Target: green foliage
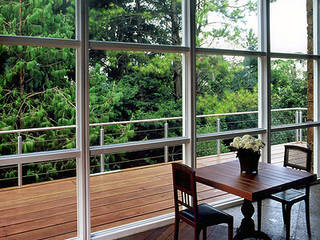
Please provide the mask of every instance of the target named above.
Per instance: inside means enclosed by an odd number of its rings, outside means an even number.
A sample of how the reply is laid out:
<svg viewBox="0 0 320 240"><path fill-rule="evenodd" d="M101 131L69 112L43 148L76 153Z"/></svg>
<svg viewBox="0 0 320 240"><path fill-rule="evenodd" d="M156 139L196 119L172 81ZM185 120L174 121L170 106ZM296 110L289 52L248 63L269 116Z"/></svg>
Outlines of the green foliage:
<svg viewBox="0 0 320 240"><path fill-rule="evenodd" d="M198 94L206 94L204 93L214 94L220 97L224 91L231 88L231 85L234 74L231 70L231 66L229 62L225 60L222 56L200 56L197 60L197 76Z"/></svg>
<svg viewBox="0 0 320 240"><path fill-rule="evenodd" d="M243 1L237 0L230 1L230 0L201 0L197 1L196 18L196 35L197 37L196 42L197 46L210 45L213 43L217 44L218 43L225 40L232 42L234 46L238 45L242 42L245 37L246 29L246 22L245 17L251 13L257 11L257 5L256 1L248 0Z"/></svg>
<svg viewBox="0 0 320 240"><path fill-rule="evenodd" d="M308 106L307 105L307 78L306 73L302 70L306 64L306 60L301 60L300 62L292 60L286 60L278 59L272 61L271 87L272 95L272 108L304 107Z"/></svg>

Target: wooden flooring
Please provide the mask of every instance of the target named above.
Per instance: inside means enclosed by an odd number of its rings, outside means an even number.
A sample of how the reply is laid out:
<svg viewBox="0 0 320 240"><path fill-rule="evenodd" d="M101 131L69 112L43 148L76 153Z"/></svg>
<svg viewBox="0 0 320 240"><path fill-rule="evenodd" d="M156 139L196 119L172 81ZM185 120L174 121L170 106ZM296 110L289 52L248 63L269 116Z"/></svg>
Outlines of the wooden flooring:
<svg viewBox="0 0 320 240"><path fill-rule="evenodd" d="M91 205L91 232L97 231L173 212L171 164L160 164L155 166L143 167L90 177ZM14 240L58 239L63 239L75 237L77 228L76 183L76 178L69 178L60 180L17 187L8 188L0 190L0 239ZM198 188L200 201L213 202L229 198L230 194L199 184ZM199 158L198 167L232 160L236 157L234 153L227 153L218 155ZM272 162L276 164L282 164L283 154L283 145L272 146Z"/></svg>

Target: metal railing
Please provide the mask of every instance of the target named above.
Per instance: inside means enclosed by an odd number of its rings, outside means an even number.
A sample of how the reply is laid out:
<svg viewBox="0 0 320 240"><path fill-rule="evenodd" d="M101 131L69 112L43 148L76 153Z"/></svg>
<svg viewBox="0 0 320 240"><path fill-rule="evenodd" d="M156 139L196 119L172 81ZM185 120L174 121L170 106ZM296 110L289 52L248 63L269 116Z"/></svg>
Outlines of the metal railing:
<svg viewBox="0 0 320 240"><path fill-rule="evenodd" d="M105 143L105 131L103 126L132 124L137 123L163 122L164 122L164 128L163 126L164 134L164 138L168 138L169 132L168 121L175 120L182 120L182 117L171 117L169 118L147 119L143 120L121 121L117 122L99 123L90 124L90 127L100 127L100 144L102 147ZM22 154L23 145L21 133L30 133L34 132L47 131L69 129L76 128L76 125L68 125L70 126L48 127L38 128L24 129L12 130L0 131L0 134L11 134L16 133L18 134L17 143L17 154ZM246 111L248 112L224 113L218 114L214 114L198 115L197 118L201 118L216 117L216 131L221 133L221 118L223 117L240 115L255 114L259 111ZM272 112L295 111L295 123L303 123L303 111L307 111L307 108L285 108L283 109L273 109ZM105 172L105 154L100 154L100 172ZM18 185L21 186L22 184L22 165L20 162L18 165ZM303 137L302 129L296 129L296 141L302 141ZM168 146L164 146L164 162L169 162L169 151ZM220 139L217 139L216 151L219 155L221 152L221 146Z"/></svg>

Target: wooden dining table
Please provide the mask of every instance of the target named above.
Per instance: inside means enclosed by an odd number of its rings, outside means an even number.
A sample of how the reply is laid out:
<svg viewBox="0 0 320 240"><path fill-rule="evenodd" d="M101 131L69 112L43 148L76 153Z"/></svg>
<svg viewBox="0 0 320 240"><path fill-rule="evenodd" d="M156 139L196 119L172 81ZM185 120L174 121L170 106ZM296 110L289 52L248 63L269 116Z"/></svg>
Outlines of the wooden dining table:
<svg viewBox="0 0 320 240"><path fill-rule="evenodd" d="M238 230L234 238L236 240L248 238L260 238L268 240L271 239L267 234L261 231L256 231L254 222L252 218L254 212L254 208L252 202L266 198L268 195L294 187L298 187L307 184L309 184L317 179L316 175L310 173L297 170L274 165L260 162L258 168L258 174L246 174L240 173L240 169L239 160L233 161L207 166L196 169L196 178L198 182L202 183L238 196L244 198L241 210L244 217Z"/></svg>

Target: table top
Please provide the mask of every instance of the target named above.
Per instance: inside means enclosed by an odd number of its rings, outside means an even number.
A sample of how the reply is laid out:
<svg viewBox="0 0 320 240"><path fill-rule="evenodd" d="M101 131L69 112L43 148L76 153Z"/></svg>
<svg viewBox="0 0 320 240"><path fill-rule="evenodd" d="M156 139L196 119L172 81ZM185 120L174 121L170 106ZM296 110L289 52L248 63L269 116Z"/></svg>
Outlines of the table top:
<svg viewBox="0 0 320 240"><path fill-rule="evenodd" d="M250 174L240 174L240 165L238 160L209 166L196 169L196 177L198 182L205 184L252 201L264 198L270 194L278 192L286 189L313 182L317 179L316 175L301 171L265 163L259 162L258 173L254 175Z"/></svg>

